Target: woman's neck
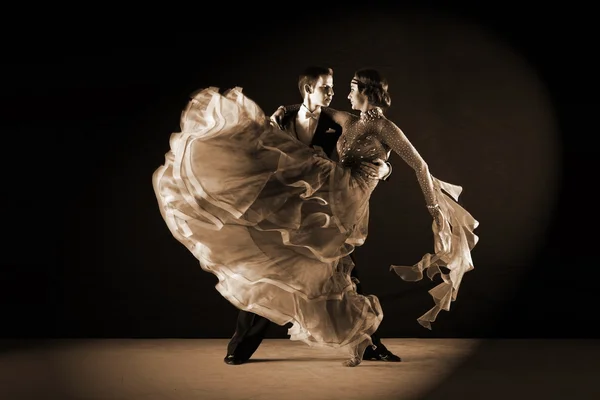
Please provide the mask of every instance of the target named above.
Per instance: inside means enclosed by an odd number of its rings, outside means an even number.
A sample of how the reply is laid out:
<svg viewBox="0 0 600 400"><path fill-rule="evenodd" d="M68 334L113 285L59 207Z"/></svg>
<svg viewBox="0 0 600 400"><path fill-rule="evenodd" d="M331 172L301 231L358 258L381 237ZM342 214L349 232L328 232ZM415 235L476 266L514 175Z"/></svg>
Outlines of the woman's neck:
<svg viewBox="0 0 600 400"><path fill-rule="evenodd" d="M364 111L361 111L360 116L360 120L364 122L370 121L376 119L383 117L383 111L381 107L373 106L368 108Z"/></svg>

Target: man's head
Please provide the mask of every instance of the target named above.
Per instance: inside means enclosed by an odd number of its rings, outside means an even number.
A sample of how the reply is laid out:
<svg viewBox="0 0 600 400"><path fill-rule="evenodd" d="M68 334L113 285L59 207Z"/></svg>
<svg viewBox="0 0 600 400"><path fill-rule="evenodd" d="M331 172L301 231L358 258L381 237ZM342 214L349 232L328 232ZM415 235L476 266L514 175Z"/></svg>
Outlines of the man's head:
<svg viewBox="0 0 600 400"><path fill-rule="evenodd" d="M304 100L312 109L316 106L322 106L326 107L330 104L334 94L333 85L333 70L330 68L316 66L312 66L305 69L299 76L298 85L299 90Z"/></svg>

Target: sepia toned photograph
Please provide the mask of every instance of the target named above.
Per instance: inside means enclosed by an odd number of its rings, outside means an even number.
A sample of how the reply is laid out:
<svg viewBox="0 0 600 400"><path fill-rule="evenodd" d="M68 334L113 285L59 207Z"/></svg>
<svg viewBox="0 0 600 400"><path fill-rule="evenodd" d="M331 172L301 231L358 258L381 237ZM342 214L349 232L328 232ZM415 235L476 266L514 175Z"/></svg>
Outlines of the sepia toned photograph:
<svg viewBox="0 0 600 400"><path fill-rule="evenodd" d="M8 400L210 400L567 399L600 399L596 378L600 346L596 338L593 177L597 66L591 54L594 25L583 8L550 6L546 9L490 3L477 6L464 2L235 4L201 4L198 11L157 7L153 17L105 8L93 16L32 17L17 36L6 35L2 98L5 166L3 191L2 316L0 398Z"/></svg>

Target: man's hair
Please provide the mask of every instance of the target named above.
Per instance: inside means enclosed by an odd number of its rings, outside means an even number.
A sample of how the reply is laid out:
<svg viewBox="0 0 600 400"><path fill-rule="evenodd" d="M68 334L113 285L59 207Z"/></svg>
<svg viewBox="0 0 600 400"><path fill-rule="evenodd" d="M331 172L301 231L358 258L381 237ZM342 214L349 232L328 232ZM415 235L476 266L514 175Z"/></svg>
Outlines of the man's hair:
<svg viewBox="0 0 600 400"><path fill-rule="evenodd" d="M333 69L328 67L310 66L305 68L299 76L298 83L298 88L302 97L305 95L304 88L306 84L313 86L319 78L321 76L333 76Z"/></svg>

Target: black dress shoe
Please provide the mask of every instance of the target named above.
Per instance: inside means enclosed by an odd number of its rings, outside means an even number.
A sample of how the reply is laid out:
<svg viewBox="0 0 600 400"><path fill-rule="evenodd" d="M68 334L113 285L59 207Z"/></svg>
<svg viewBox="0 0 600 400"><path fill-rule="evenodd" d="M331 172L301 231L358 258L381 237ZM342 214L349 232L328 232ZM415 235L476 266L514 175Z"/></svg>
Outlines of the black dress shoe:
<svg viewBox="0 0 600 400"><path fill-rule="evenodd" d="M238 365L242 364L247 360L244 360L232 354L228 354L224 359L224 362L229 365Z"/></svg>
<svg viewBox="0 0 600 400"><path fill-rule="evenodd" d="M401 358L386 349L380 351L369 348L368 347L364 354L363 359L365 360L376 361L397 362L401 362Z"/></svg>

